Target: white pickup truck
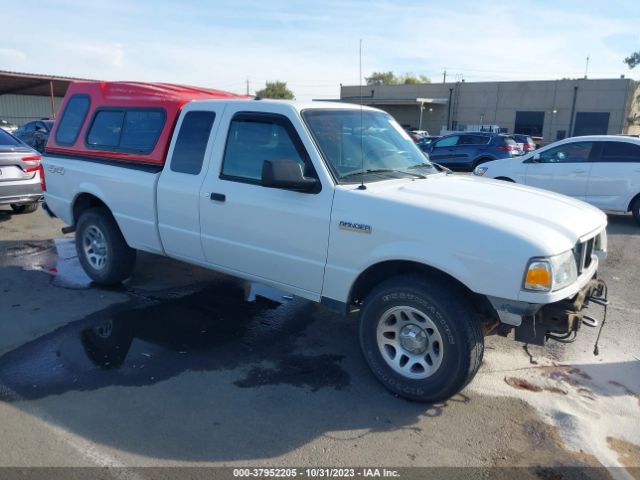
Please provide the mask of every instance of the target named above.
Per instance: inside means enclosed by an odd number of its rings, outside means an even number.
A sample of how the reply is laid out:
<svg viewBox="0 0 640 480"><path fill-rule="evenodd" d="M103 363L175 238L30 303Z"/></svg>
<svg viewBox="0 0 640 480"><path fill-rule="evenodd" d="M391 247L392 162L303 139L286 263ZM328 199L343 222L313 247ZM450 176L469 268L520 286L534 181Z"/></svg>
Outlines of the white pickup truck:
<svg viewBox="0 0 640 480"><path fill-rule="evenodd" d="M361 350L376 377L390 390L412 400L436 402L453 396L473 378L481 363L485 334L514 332L517 340L540 344L549 338L566 340L574 336L582 324L597 322L582 311L589 302L606 304L606 285L596 277L599 261L606 253L606 216L596 208L564 196L519 185L450 174L430 162L389 114L375 109L336 103L300 103L241 98L189 101L157 118L149 113L164 109L136 101L137 95L96 97L72 85L43 160L46 207L75 230L78 255L87 274L98 284L116 284L133 274L137 250L151 252L282 289L345 314L359 312ZM147 153L151 161L159 141L162 162L143 162Z"/></svg>

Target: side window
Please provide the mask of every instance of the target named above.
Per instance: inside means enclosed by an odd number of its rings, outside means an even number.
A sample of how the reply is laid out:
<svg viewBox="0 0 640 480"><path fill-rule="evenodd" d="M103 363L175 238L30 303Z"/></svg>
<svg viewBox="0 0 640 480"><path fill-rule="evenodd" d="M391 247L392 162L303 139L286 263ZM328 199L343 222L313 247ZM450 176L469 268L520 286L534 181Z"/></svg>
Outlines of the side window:
<svg viewBox="0 0 640 480"><path fill-rule="evenodd" d="M116 147L119 145L120 137L124 115L124 111L99 111L95 116L90 130L87 137L87 142L89 146L112 147Z"/></svg>
<svg viewBox="0 0 640 480"><path fill-rule="evenodd" d="M165 122L165 111L158 109L110 109L98 110L95 115L86 139L87 146L91 148L108 148L112 150L140 153L148 153L154 148Z"/></svg>
<svg viewBox="0 0 640 480"><path fill-rule="evenodd" d="M233 178L258 183L261 178L264 160L292 160L298 162L304 170L306 153L295 131L286 118L273 115L265 115L237 114L232 121L229 130L222 168L222 177Z"/></svg>
<svg viewBox="0 0 640 480"><path fill-rule="evenodd" d="M602 152L599 161L604 162L617 162L624 163L633 162L640 163L640 145L626 142L614 142L604 142L602 146Z"/></svg>
<svg viewBox="0 0 640 480"><path fill-rule="evenodd" d="M55 139L57 144L64 145L70 145L74 144L86 117L90 103L89 97L85 95L76 95L71 97L65 108L56 131Z"/></svg>
<svg viewBox="0 0 640 480"><path fill-rule="evenodd" d="M446 147L453 146L457 145L460 137L456 135L452 135L454 136L447 137L440 140L435 143L435 147Z"/></svg>
<svg viewBox="0 0 640 480"><path fill-rule="evenodd" d="M543 152L540 152L540 162L545 163L576 163L588 161L592 146L592 142L573 142L547 150Z"/></svg>
<svg viewBox="0 0 640 480"><path fill-rule="evenodd" d="M208 111L189 111L184 117L175 145L171 161L171 170L177 172L195 175L199 174L202 168L204 157L210 134L215 118L215 113Z"/></svg>

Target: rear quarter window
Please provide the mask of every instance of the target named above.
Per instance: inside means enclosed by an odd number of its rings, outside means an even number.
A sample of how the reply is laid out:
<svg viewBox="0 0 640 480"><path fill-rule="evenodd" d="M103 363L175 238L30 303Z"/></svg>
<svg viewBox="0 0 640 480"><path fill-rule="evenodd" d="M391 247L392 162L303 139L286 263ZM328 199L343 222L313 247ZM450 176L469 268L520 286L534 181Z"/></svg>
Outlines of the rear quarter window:
<svg viewBox="0 0 640 480"><path fill-rule="evenodd" d="M58 126L55 137L56 143L63 145L73 145L76 141L81 128L85 120L90 105L90 101L88 95L74 95L68 102L63 113Z"/></svg>

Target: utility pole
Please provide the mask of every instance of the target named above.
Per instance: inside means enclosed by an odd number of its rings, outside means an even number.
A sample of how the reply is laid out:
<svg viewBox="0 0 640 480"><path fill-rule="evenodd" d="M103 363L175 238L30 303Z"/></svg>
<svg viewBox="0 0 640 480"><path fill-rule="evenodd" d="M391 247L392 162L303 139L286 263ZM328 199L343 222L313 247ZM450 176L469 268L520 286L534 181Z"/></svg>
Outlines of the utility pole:
<svg viewBox="0 0 640 480"><path fill-rule="evenodd" d="M589 56L586 57L586 62L585 73L584 77L586 80L588 75L589 61Z"/></svg>
<svg viewBox="0 0 640 480"><path fill-rule="evenodd" d="M445 67L443 74L443 84L447 83L446 82L446 80L447 72Z"/></svg>
<svg viewBox="0 0 640 480"><path fill-rule="evenodd" d="M246 95L249 96L250 87L249 83L249 79L247 77L246 82Z"/></svg>

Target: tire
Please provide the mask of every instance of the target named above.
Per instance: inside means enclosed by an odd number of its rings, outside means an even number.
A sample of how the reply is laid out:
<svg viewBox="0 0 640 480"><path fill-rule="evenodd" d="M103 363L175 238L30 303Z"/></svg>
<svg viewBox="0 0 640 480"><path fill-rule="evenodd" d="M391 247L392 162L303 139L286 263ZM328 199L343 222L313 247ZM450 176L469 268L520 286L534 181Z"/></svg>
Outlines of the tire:
<svg viewBox="0 0 640 480"><path fill-rule="evenodd" d="M640 225L640 196L639 196L633 202L631 210L634 218L639 225Z"/></svg>
<svg viewBox="0 0 640 480"><path fill-rule="evenodd" d="M459 286L441 279L412 275L391 278L373 289L366 298L360 319L360 343L365 358L373 373L387 389L409 400L432 403L446 400L460 391L473 379L482 361L484 344L480 321L465 293ZM404 344L397 341L402 334ZM396 339L394 348L392 336Z"/></svg>
<svg viewBox="0 0 640 480"><path fill-rule="evenodd" d="M136 251L128 246L116 222L109 210L103 206L87 210L81 214L76 226L76 249L81 264L86 273L96 284L108 286L117 284L130 277L135 267L136 257Z"/></svg>
<svg viewBox="0 0 640 480"><path fill-rule="evenodd" d="M15 214L24 214L31 213L35 212L38 208L39 204L36 202L37 203L23 204L22 205L12 204L10 205L12 209Z"/></svg>

